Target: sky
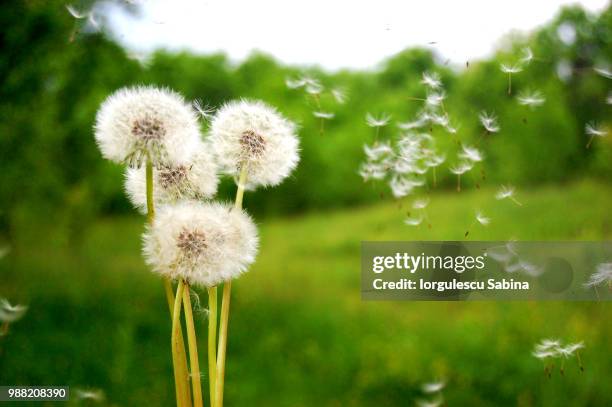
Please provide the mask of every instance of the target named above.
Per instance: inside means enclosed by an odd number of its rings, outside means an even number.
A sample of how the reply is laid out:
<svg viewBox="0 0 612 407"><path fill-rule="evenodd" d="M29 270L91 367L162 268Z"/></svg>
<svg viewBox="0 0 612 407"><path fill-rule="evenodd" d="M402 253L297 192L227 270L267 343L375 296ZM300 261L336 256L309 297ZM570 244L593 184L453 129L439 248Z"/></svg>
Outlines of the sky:
<svg viewBox="0 0 612 407"><path fill-rule="evenodd" d="M386 58L410 46L425 46L436 50L443 60L450 59L451 64L462 65L467 61L487 57L496 47L503 36L513 30L527 32L552 19L562 5L578 3L590 11L601 11L607 4L607 0L558 1L548 0L377 0L373 1L317 0L299 1L275 0L124 0L141 7L139 15L128 14L122 7L111 7L108 12L108 22L115 37L134 53L145 53L161 47L172 50L188 50L198 53L224 52L234 61L242 61L254 50L262 51L285 63L295 65L318 65L329 70L345 68L358 69L373 69Z"/></svg>

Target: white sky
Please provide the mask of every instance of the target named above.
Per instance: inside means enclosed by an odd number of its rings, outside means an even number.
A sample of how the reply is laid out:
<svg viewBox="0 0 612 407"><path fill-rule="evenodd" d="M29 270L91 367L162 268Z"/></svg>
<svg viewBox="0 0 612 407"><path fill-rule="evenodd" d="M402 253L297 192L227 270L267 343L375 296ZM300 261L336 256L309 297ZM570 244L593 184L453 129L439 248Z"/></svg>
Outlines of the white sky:
<svg viewBox="0 0 612 407"><path fill-rule="evenodd" d="M589 10L598 11L606 7L607 0L564 1L560 0L377 0L371 1L311 0L305 1L273 0L128 0L142 7L141 17L131 16L117 8L110 11L109 22L118 39L133 51L142 52L162 47L174 50L187 49L200 53L223 51L233 60L242 61L253 49L261 50L286 63L305 65L316 64L328 69L349 68L373 68L384 59L410 46L418 45L434 47L442 56L457 64L487 56L502 36L512 30L528 31L552 19L562 4L580 3Z"/></svg>

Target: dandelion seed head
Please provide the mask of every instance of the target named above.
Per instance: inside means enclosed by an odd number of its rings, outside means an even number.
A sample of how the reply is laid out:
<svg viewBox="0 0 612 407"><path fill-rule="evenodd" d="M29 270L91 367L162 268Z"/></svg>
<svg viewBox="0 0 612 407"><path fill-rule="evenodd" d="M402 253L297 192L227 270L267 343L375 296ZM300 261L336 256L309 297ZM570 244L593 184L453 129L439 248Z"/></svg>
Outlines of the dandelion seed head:
<svg viewBox="0 0 612 407"><path fill-rule="evenodd" d="M104 157L117 163L125 163L133 167L139 167L149 158L155 166L172 165L189 160L201 137L199 127L195 113L179 94L169 90L146 86L120 89L108 97L102 104L96 116L95 133L96 141Z"/></svg>
<svg viewBox="0 0 612 407"><path fill-rule="evenodd" d="M201 200L211 198L216 194L219 181L217 167L209 145L201 142L190 160L186 163L169 166L163 166L153 170L153 199L156 206L174 203L180 200L187 199ZM143 214L147 212L146 193L146 173L144 168L126 168L125 189L130 202Z"/></svg>
<svg viewBox="0 0 612 407"><path fill-rule="evenodd" d="M258 240L256 227L245 211L221 203L204 203L193 201L184 201L177 204L164 206L157 213L153 223L146 231L143 238L143 252L146 262L152 267L153 271L174 280L183 279L194 285L210 287L237 277L246 271L255 258L257 251Z"/></svg>
<svg viewBox="0 0 612 407"><path fill-rule="evenodd" d="M235 177L239 176L242 167L246 166L248 174L246 188L250 190L254 189L258 186L275 186L282 182L295 168L299 161L299 141L296 135L296 128L295 124L281 116L275 109L259 101L252 101L242 100L228 103L219 110L211 122L210 135L209 139L221 172Z"/></svg>

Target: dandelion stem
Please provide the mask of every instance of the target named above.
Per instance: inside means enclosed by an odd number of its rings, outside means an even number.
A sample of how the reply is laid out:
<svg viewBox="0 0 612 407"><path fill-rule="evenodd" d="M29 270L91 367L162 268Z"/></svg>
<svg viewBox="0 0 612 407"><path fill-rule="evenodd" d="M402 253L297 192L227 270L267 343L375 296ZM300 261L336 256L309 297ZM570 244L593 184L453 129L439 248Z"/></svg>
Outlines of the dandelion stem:
<svg viewBox="0 0 612 407"><path fill-rule="evenodd" d="M512 197L509 198L513 201L513 202L519 206L522 206L522 202L521 204L516 198Z"/></svg>
<svg viewBox="0 0 612 407"><path fill-rule="evenodd" d="M184 345L184 341L182 333L182 329L180 329L178 334L179 336L179 346L178 348L180 365L174 367L175 386L177 390L177 400L178 398L178 390L181 386L180 381L184 382L183 387L187 389L187 397L189 400L191 396L189 386L187 386L188 380L188 376L186 356ZM153 166L151 160L147 158L146 169L146 191L147 213L147 220L149 224L152 224L155 215L155 211L153 199ZM166 278L163 278L163 282L169 309L170 315L172 318L175 299L170 280Z"/></svg>
<svg viewBox="0 0 612 407"><path fill-rule="evenodd" d="M594 136L591 136L589 139L588 144L587 142L586 148L589 149L591 145L593 140L594 140Z"/></svg>
<svg viewBox="0 0 612 407"><path fill-rule="evenodd" d="M216 389L215 393L216 401L216 407L223 407L224 386L225 364L226 357L227 341L229 317L229 311L231 295L231 280L224 282L221 309L217 358ZM245 164L242 168L240 173L235 201L235 209L242 209L243 198L247 177L247 165Z"/></svg>
<svg viewBox="0 0 612 407"><path fill-rule="evenodd" d="M508 75L508 95L511 95L512 93L512 84L511 79L512 75L510 72Z"/></svg>
<svg viewBox="0 0 612 407"><path fill-rule="evenodd" d="M217 317L217 287L208 288L209 305L208 326L208 362L209 378L210 400L210 405L214 407L216 403L215 400L216 372L216 351Z"/></svg>
<svg viewBox="0 0 612 407"><path fill-rule="evenodd" d="M175 375L180 371L181 361L181 355L179 352L179 345L182 341L179 335L181 331L181 324L180 319L182 300L184 285L183 281L179 279L173 310L171 344L174 368L175 370ZM176 392L177 394L177 406L182 407L189 406L191 405L190 398L188 396L186 384L183 380L178 380Z"/></svg>
<svg viewBox="0 0 612 407"><path fill-rule="evenodd" d="M433 175L433 186L435 189L436 185L436 167L433 167L432 171Z"/></svg>
<svg viewBox="0 0 612 407"><path fill-rule="evenodd" d="M191 379L193 398L193 403L194 407L203 407L201 383L201 377L200 373L196 334L190 297L190 287L188 283L184 283L183 300L188 343L191 375Z"/></svg>

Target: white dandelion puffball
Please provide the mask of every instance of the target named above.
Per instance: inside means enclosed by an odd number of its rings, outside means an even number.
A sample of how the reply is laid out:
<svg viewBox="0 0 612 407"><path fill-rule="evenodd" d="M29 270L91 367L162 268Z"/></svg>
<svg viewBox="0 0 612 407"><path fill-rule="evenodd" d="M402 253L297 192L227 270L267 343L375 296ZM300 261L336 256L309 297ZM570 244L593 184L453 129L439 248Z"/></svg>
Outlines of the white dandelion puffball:
<svg viewBox="0 0 612 407"><path fill-rule="evenodd" d="M170 165L187 161L201 138L197 115L188 103L179 94L167 89L161 89L149 86L120 89L108 97L102 104L97 114L95 128L95 139L104 157L115 162L128 164L133 167L139 167L149 158L155 166Z"/></svg>
<svg viewBox="0 0 612 407"><path fill-rule="evenodd" d="M299 143L296 133L296 126L290 121L281 116L275 109L259 101L253 101L241 100L228 103L219 110L211 123L209 139L221 172L233 176L238 180L241 169L246 165L247 177L245 188L251 190L259 186L275 186L282 182L295 168L299 161Z"/></svg>
<svg viewBox="0 0 612 407"><path fill-rule="evenodd" d="M153 198L155 206L174 203L180 200L190 199L199 200L212 198L216 193L219 180L216 165L210 147L207 143L200 143L190 161L182 164L177 164L170 166L163 166L153 171ZM125 189L129 199L136 208L142 213L147 213L146 190L146 173L144 168L126 168Z"/></svg>
<svg viewBox="0 0 612 407"><path fill-rule="evenodd" d="M194 285L210 287L237 277L247 270L249 265L253 263L257 253L258 239L256 226L245 211L221 203L203 203L192 201L185 201L178 204L161 207L152 224L143 235L143 252L146 262L152 267L153 271L174 280L183 279Z"/></svg>

